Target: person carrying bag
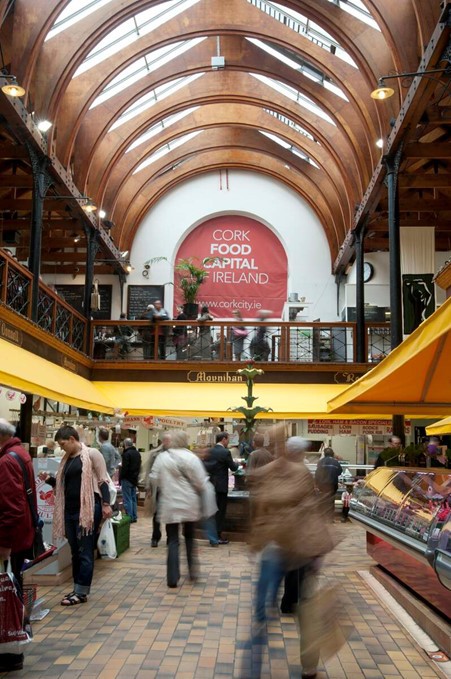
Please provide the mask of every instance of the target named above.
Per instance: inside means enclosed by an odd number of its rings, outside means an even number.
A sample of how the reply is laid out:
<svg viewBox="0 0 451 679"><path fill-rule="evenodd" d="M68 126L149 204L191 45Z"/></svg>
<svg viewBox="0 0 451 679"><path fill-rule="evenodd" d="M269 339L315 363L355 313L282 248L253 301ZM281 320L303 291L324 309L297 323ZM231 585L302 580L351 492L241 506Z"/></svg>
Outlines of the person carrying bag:
<svg viewBox="0 0 451 679"><path fill-rule="evenodd" d="M17 596L22 597L22 569L26 558L29 558L36 532L29 502L36 509L36 494L32 461L28 453L22 445L20 439L15 436L15 426L0 417L0 568L13 574L14 582L11 575L2 574L3 586L7 587L0 603L0 618L2 622L9 613L10 602L13 598L13 588ZM0 643L0 673L22 669L24 660L21 643L12 649ZM21 459L28 473L27 493L21 464L16 457ZM21 631L16 627L16 632Z"/></svg>

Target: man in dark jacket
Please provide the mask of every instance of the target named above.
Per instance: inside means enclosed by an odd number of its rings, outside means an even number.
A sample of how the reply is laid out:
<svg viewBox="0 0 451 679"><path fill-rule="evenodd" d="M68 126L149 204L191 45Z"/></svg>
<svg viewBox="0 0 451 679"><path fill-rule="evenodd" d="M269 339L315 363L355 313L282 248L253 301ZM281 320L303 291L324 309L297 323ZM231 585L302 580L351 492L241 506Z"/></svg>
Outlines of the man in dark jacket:
<svg viewBox="0 0 451 679"><path fill-rule="evenodd" d="M227 432L220 432L216 437L216 445L211 449L207 458L204 462L206 469L210 476L211 481L215 488L218 510L216 516L216 525L219 544L227 544L228 542L222 535L226 512L228 491L228 470L236 471L239 465L234 461L228 448L229 436Z"/></svg>
<svg viewBox="0 0 451 679"><path fill-rule="evenodd" d="M10 559L12 570L20 586L22 585L21 572L25 558L30 556L29 552L33 543L35 530L25 490L23 472L19 462L9 453L13 452L20 456L26 467L32 492L32 501L37 508L36 490L33 466L30 456L22 445L20 440L15 436L15 427L4 419L0 419L0 562ZM23 653L0 653L0 672L12 671L22 669L23 665Z"/></svg>
<svg viewBox="0 0 451 679"><path fill-rule="evenodd" d="M131 438L126 438L123 443L124 449L122 456L122 465L120 468L119 478L123 496L123 502L126 513L130 516L132 522L137 522L137 489L139 474L141 466L141 457Z"/></svg>
<svg viewBox="0 0 451 679"><path fill-rule="evenodd" d="M319 460L315 474L315 483L322 496L324 509L325 513L328 514L330 519L333 520L335 508L335 495L338 488L338 482L339 476L344 472L341 466L334 456L334 452L332 448L325 448L323 458Z"/></svg>

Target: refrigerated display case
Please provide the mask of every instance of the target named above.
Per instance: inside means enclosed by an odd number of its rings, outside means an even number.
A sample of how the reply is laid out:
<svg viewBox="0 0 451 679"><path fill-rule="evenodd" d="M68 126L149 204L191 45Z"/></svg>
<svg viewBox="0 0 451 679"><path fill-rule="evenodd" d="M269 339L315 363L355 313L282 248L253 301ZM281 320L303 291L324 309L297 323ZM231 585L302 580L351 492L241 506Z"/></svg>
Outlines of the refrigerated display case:
<svg viewBox="0 0 451 679"><path fill-rule="evenodd" d="M379 467L362 480L355 489L351 501L350 518L364 525L367 531L367 551L371 557L435 609L449 618L451 614L451 476L450 470Z"/></svg>

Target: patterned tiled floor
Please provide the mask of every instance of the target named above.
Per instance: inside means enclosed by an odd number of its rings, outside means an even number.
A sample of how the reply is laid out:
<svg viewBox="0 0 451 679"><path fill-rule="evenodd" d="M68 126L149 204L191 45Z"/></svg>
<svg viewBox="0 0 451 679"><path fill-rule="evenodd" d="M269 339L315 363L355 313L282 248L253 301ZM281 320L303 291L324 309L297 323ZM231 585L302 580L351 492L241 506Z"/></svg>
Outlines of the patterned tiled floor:
<svg viewBox="0 0 451 679"><path fill-rule="evenodd" d="M63 609L59 602L69 585L39 589L39 596L45 595L50 612L42 621L34 624L35 639L26 654L25 670L9 673L7 677L83 679L213 679L248 678L295 679L301 676L298 633L295 621L291 616L274 617L268 624L266 636L250 639L251 607L256 567L249 558L244 543L233 543L213 550L205 540L200 542L201 577L195 584L189 583L183 559L179 589L167 589L165 574L165 546L150 549L150 519L141 519L132 526L131 548L113 562L97 561L92 594L86 604ZM442 676L428 658L368 588L357 572L367 569L371 561L365 554L365 532L351 523L333 527L343 540L324 564L322 581L339 583L348 603L339 614L344 626L354 625L353 632L337 655L320 665L317 679L380 679L396 677L407 679L425 679Z"/></svg>

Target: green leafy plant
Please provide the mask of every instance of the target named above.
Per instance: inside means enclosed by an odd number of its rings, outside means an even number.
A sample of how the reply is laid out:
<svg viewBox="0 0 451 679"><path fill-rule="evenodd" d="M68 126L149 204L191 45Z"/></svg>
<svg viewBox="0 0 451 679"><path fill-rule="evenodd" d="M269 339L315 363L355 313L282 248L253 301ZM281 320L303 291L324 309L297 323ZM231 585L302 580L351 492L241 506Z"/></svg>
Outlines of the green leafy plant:
<svg viewBox="0 0 451 679"><path fill-rule="evenodd" d="M178 279L176 282L179 286L182 292L185 303L192 304L196 302L200 286L204 283L210 273L205 266L217 261L221 261L222 258L216 257L206 257L200 262L194 258L190 257L181 259L177 262L174 268L178 275ZM155 263L163 261L168 261L168 258L159 256L151 259L145 262L144 266L150 266Z"/></svg>

